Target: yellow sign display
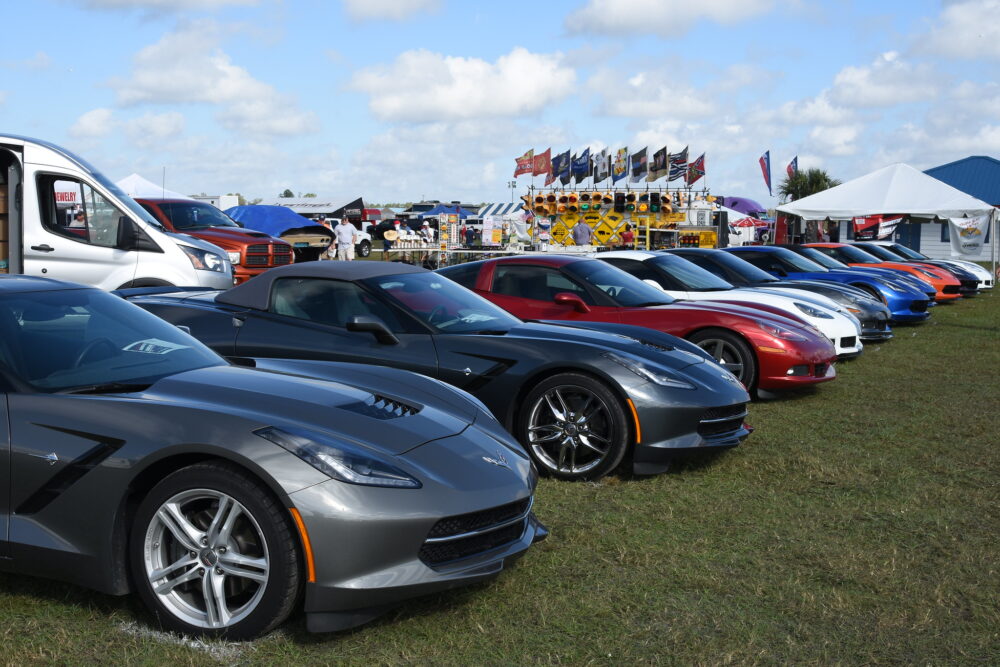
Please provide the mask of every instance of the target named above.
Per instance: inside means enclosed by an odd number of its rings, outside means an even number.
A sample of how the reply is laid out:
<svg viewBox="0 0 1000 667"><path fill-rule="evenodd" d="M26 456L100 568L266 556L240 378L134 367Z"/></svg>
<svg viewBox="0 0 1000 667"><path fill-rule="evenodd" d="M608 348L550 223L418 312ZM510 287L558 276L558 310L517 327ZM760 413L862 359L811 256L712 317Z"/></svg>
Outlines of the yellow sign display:
<svg viewBox="0 0 1000 667"><path fill-rule="evenodd" d="M601 214L597 212L590 212L582 215L583 222L588 223L591 227L595 227L601 222L602 218Z"/></svg>
<svg viewBox="0 0 1000 667"><path fill-rule="evenodd" d="M573 213L566 213L559 216L558 220L567 228L565 229L570 229L577 224L580 219L579 214Z"/></svg>
<svg viewBox="0 0 1000 667"><path fill-rule="evenodd" d="M607 245L610 239L614 234L615 230L605 221L603 221L595 227L593 231L594 237L601 245Z"/></svg>
<svg viewBox="0 0 1000 667"><path fill-rule="evenodd" d="M550 227L550 234L553 241L560 244L564 244L569 235L569 231L563 224L555 223Z"/></svg>
<svg viewBox="0 0 1000 667"><path fill-rule="evenodd" d="M621 213L611 210L604 216L604 221L608 223L612 228L617 228L624 219L624 217Z"/></svg>
<svg viewBox="0 0 1000 667"><path fill-rule="evenodd" d="M682 223L686 222L686 212L678 212L676 213L668 213L663 216L664 223L665 222Z"/></svg>

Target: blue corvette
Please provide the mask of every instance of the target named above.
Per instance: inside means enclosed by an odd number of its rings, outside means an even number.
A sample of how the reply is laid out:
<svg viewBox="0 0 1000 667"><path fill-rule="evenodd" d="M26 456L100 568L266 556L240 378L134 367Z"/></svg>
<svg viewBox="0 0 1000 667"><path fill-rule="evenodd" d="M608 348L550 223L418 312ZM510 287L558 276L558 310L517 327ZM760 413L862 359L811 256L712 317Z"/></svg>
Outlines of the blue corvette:
<svg viewBox="0 0 1000 667"><path fill-rule="evenodd" d="M837 261L812 248L790 245L786 246L753 246L726 249L752 264L774 275L789 279L808 279L830 281L857 287L876 297L890 309L892 322L920 322L929 318L928 307L933 303L928 293L934 294L934 289L931 285L921 286L919 281L910 281L906 278L900 279L898 272L852 268Z"/></svg>

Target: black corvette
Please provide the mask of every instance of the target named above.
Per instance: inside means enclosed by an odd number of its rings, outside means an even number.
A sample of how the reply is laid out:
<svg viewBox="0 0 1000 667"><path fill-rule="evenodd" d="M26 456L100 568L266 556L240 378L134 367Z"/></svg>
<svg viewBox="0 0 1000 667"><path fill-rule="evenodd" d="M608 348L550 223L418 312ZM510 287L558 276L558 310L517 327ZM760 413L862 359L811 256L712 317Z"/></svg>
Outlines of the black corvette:
<svg viewBox="0 0 1000 667"><path fill-rule="evenodd" d="M248 282L225 291L152 288L120 291L127 299L174 324L187 327L194 336L225 356L312 359L366 363L412 370L462 388L480 399L525 447L544 471L566 479L595 479L617 468L629 453L633 471L645 475L663 471L677 453L694 449L737 446L750 433L744 423L748 395L743 386L697 347L669 335L642 328L613 324L526 323L436 273L404 264L380 262L319 262L275 268Z"/></svg>

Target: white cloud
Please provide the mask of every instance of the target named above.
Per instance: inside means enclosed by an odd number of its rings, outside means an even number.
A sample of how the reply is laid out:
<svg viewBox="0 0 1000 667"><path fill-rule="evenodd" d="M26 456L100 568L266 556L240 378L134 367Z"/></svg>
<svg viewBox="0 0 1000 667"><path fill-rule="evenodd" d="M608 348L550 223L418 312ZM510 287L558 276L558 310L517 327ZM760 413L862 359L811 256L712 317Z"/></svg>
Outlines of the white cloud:
<svg viewBox="0 0 1000 667"><path fill-rule="evenodd" d="M427 12L439 10L441 0L342 0L346 12L353 20L390 20L399 21L404 20L420 12Z"/></svg>
<svg viewBox="0 0 1000 667"><path fill-rule="evenodd" d="M802 100L785 102L773 113L765 113L764 115L783 123L794 125L808 125L813 124L830 126L843 124L855 118L855 112L851 109L833 104L830 100L827 92L823 91L815 97Z"/></svg>
<svg viewBox="0 0 1000 667"><path fill-rule="evenodd" d="M70 136L80 139L97 138L107 136L115 129L117 122L111 109L105 108L97 108L82 114L69 129Z"/></svg>
<svg viewBox="0 0 1000 667"><path fill-rule="evenodd" d="M211 10L227 6L250 6L258 4L258 0L76 0L88 8L101 9L139 9L163 12L171 12L185 10Z"/></svg>
<svg viewBox="0 0 1000 667"><path fill-rule="evenodd" d="M977 60L985 58L1000 59L1000 0L969 0L948 4L933 23L933 27L925 34L917 38L916 43L920 50L960 60Z"/></svg>
<svg viewBox="0 0 1000 667"><path fill-rule="evenodd" d="M855 154L858 150L858 140L864 127L859 124L846 124L848 125L824 126L816 126L810 131L809 136L812 146L829 155L845 156Z"/></svg>
<svg viewBox="0 0 1000 667"><path fill-rule="evenodd" d="M714 111L715 105L709 93L686 86L663 72L640 72L625 80L615 71L607 69L597 73L586 85L587 90L600 90L603 100L599 108L605 115L633 118L701 118Z"/></svg>
<svg viewBox="0 0 1000 667"><path fill-rule="evenodd" d="M271 86L254 78L247 70L232 63L230 57L217 47L219 30L215 23L205 21L183 24L177 31L167 34L158 42L140 50L135 57L130 78L113 80L109 84L115 89L118 103L125 106L147 103L157 104L206 103L222 107L217 117L222 125L232 130L263 134L293 135L312 131L319 125L314 114L299 110L294 99Z"/></svg>
<svg viewBox="0 0 1000 667"><path fill-rule="evenodd" d="M21 60L0 61L0 66L6 69L23 70L33 70L35 71L47 69L51 66L51 58L44 51L39 51L33 57Z"/></svg>
<svg viewBox="0 0 1000 667"><path fill-rule="evenodd" d="M771 12L779 0L701 0L694 2L687 0L589 0L587 5L569 15L566 20L566 27L572 33L629 35L650 33L668 37L676 37L685 32L699 21L709 21L726 25L731 25Z"/></svg>
<svg viewBox="0 0 1000 667"><path fill-rule="evenodd" d="M482 59L447 56L422 49L404 52L390 65L363 69L353 77L352 87L370 95L370 108L377 117L384 120L424 122L492 117L515 116L535 113L573 93L576 74L573 69L564 65L560 54L534 54L518 46L492 64Z"/></svg>
<svg viewBox="0 0 1000 667"><path fill-rule="evenodd" d="M160 114L148 113L125 122L125 131L132 143L140 148L150 148L162 146L168 140L174 139L183 133L185 126L185 118L181 113L172 111Z"/></svg>
<svg viewBox="0 0 1000 667"><path fill-rule="evenodd" d="M835 102L858 107L870 107L893 106L904 103L926 101L933 99L939 94L941 76L928 65L912 65L901 60L896 52L888 52L879 56L871 65L858 67L850 66L843 68L835 77L830 96Z"/></svg>

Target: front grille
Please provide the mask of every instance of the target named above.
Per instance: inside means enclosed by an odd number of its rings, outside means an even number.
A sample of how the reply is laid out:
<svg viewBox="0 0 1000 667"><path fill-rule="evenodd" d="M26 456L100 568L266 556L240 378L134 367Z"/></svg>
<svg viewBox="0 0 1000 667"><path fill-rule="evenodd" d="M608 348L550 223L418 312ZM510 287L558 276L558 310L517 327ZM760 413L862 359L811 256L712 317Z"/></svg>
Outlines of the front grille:
<svg viewBox="0 0 1000 667"><path fill-rule="evenodd" d="M967 290L974 290L978 289L979 284L979 280L961 280L961 288Z"/></svg>
<svg viewBox="0 0 1000 667"><path fill-rule="evenodd" d="M419 554L421 561L430 566L439 565L486 552L504 546L517 540L522 536L525 527L523 520L501 529L448 542L426 543L421 547Z"/></svg>
<svg viewBox="0 0 1000 667"><path fill-rule="evenodd" d="M268 266L268 255L249 255L249 254L245 256L245 266Z"/></svg>
<svg viewBox="0 0 1000 667"><path fill-rule="evenodd" d="M481 511L446 518L438 521L428 534L428 538L440 538L480 531L490 526L503 524L524 514L530 506L531 498L526 498L520 501Z"/></svg>
<svg viewBox="0 0 1000 667"><path fill-rule="evenodd" d="M385 420L417 414L422 409L418 406L411 405L385 396L373 394L370 398L362 402L341 406L342 409L373 418Z"/></svg>
<svg viewBox="0 0 1000 667"><path fill-rule="evenodd" d="M736 405L719 407L707 409L699 424L697 431L702 437L710 437L733 432L740 429L747 414L745 403Z"/></svg>
<svg viewBox="0 0 1000 667"><path fill-rule="evenodd" d="M928 301L924 300L916 300L911 302L910 307L911 312L926 312L928 305Z"/></svg>
<svg viewBox="0 0 1000 667"><path fill-rule="evenodd" d="M856 346L857 342L857 336L851 336L849 337L843 337L840 339L842 347L848 348Z"/></svg>
<svg viewBox="0 0 1000 667"><path fill-rule="evenodd" d="M249 254L268 254L269 250L270 244L255 244L247 247L246 252Z"/></svg>
<svg viewBox="0 0 1000 667"><path fill-rule="evenodd" d="M830 364L820 363L822 364L816 364L814 376L817 377L825 377Z"/></svg>
<svg viewBox="0 0 1000 667"><path fill-rule="evenodd" d="M960 285L947 285L943 287L942 292L945 294L958 294L960 290Z"/></svg>

